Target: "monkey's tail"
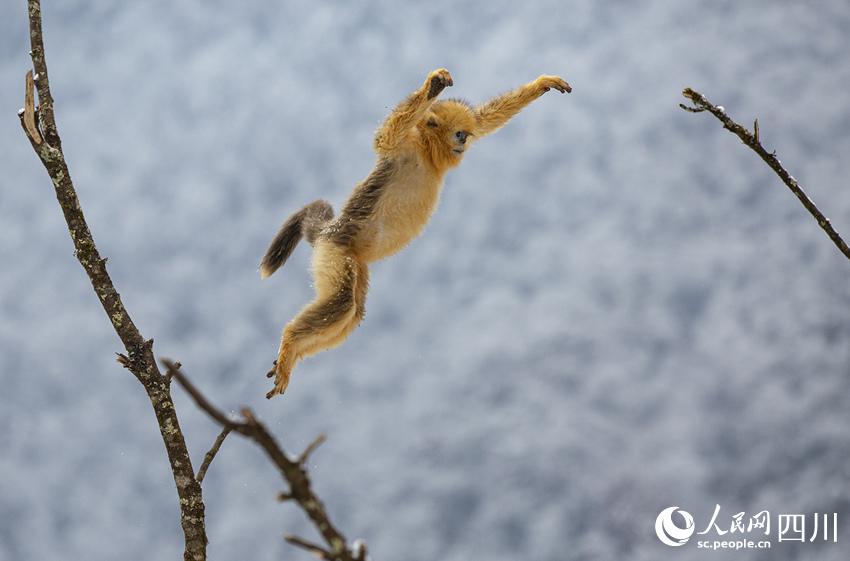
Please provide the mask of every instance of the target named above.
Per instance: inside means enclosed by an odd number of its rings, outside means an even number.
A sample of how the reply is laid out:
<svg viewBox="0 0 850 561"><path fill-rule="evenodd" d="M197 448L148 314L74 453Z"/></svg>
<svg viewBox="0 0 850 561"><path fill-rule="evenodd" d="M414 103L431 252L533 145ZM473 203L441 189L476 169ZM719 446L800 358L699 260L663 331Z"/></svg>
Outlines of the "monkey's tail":
<svg viewBox="0 0 850 561"><path fill-rule="evenodd" d="M307 205L289 217L284 223L270 244L259 266L260 276L264 279L270 276L285 263L302 237L306 237L309 243L313 244L318 233L333 217L333 209L327 201L317 200Z"/></svg>

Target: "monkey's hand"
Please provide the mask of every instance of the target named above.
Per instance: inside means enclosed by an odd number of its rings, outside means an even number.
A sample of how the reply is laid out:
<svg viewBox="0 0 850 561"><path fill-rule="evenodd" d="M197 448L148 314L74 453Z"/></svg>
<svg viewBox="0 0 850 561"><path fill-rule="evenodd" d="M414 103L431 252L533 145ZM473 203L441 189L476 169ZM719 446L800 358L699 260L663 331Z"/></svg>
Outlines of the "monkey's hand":
<svg viewBox="0 0 850 561"><path fill-rule="evenodd" d="M421 87L416 90L396 107L380 127L375 136L374 146L379 155L385 156L392 155L406 140L410 132L423 117L440 93L446 88L453 84L452 77L446 69L442 68L433 71L429 74Z"/></svg>
<svg viewBox="0 0 850 561"><path fill-rule="evenodd" d="M564 80L558 76L550 75L542 75L534 81L534 85L538 88L541 94L547 92L553 88L562 93L570 93L572 90L571 86Z"/></svg>
<svg viewBox="0 0 850 561"><path fill-rule="evenodd" d="M444 68L440 68L431 72L426 79L423 87L427 92L427 99L430 100L438 96L445 88L453 85L453 81L449 71Z"/></svg>

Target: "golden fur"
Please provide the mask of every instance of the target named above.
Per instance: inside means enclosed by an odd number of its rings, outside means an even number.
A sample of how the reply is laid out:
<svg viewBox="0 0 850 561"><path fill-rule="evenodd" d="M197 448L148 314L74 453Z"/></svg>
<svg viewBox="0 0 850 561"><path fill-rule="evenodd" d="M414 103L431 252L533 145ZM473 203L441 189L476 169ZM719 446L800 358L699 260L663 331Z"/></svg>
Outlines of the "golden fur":
<svg viewBox="0 0 850 561"><path fill-rule="evenodd" d="M314 248L312 267L316 296L284 329L276 366L268 375L275 377L275 387L267 394L269 398L285 391L294 365L299 359L340 344L364 317L368 280L368 264L396 253L420 234L436 207L446 172L459 164L471 144L498 129L527 105L551 88L564 92L572 91L570 86L558 76L544 76L475 108L460 100L436 100L441 91L454 83L447 69L439 69L430 73L423 85L398 106L377 131L374 144L379 159L372 173L356 187L338 216L334 218L329 204L324 201L312 202L286 221L268 250L260 266L261 277L266 278L283 264L301 237L306 237Z"/></svg>

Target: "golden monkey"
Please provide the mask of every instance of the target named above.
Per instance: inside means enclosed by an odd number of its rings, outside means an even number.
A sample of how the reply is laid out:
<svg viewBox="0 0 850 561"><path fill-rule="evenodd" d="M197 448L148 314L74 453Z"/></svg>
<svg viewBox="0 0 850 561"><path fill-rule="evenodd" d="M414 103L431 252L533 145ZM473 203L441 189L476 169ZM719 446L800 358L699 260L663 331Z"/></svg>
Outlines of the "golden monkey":
<svg viewBox="0 0 850 561"><path fill-rule="evenodd" d="M436 207L446 172L459 164L471 144L502 126L530 103L552 88L564 93L572 91L570 85L560 77L544 75L519 88L476 107L455 99L436 101L439 94L454 81L447 70L439 69L430 73L422 86L396 107L377 131L374 141L377 162L372 172L356 187L336 218L330 205L322 199L311 203L288 218L274 238L260 264L260 276L266 278L283 265L303 236L313 247L312 267L316 296L284 329L275 368L268 374L275 377L275 386L266 396L270 398L286 390L294 364L300 359L340 344L363 319L369 278L368 265L399 251L420 234Z"/></svg>

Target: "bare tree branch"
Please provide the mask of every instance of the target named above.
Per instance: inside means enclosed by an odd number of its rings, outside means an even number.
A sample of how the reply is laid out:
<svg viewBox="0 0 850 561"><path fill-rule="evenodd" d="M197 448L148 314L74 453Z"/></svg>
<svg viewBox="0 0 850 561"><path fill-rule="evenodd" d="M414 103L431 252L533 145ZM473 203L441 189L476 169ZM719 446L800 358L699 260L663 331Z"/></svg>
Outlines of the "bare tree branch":
<svg viewBox="0 0 850 561"><path fill-rule="evenodd" d="M707 111L720 120L725 128L738 136L742 142L758 154L797 197L844 256L850 259L850 248L828 220L804 191L797 181L782 165L775 152L768 152L760 142L758 120L754 120L754 132L750 133L747 129L730 118L723 107L714 105L703 95L689 88L685 88L681 93L693 103L693 108L680 103L681 108L690 112L700 112Z"/></svg>
<svg viewBox="0 0 850 561"><path fill-rule="evenodd" d="M196 478L199 484L202 484L204 478L209 467L222 445L225 439L233 429L227 426L226 425L216 439L210 450L206 454L197 474Z"/></svg>
<svg viewBox="0 0 850 561"><path fill-rule="evenodd" d="M313 441L296 460L290 459L264 425L258 421L251 410L245 407L240 411L244 421L231 420L225 414L210 403L173 362L163 359L163 364L168 374L181 385L200 408L221 425L253 441L263 449L282 477L289 485L289 492L279 494L279 500L294 500L306 514L323 538L327 545L327 549L298 538L287 537L287 541L308 549L315 554L321 553L323 559L338 561L357 561L361 557L360 552L365 552L365 545L358 545L358 556L352 552L344 535L332 524L320 499L313 491L305 466L308 457L324 440L323 435Z"/></svg>
<svg viewBox="0 0 850 561"><path fill-rule="evenodd" d="M152 352L153 341L143 337L130 317L106 269L106 261L98 251L86 221L74 186L69 173L55 121L53 104L44 52L40 2L36 0L28 0L28 12L32 62L35 74L26 73L24 109L19 113L23 129L51 179L75 249L75 255L87 274L94 290L115 331L125 347L127 354L119 356L119 361L130 370L143 386L151 402L166 450L178 493L185 544L184 561L202 561L206 559L206 537L201 487L195 478L190 458L170 394L170 384L160 373ZM34 107L34 87L38 95L38 109Z"/></svg>

